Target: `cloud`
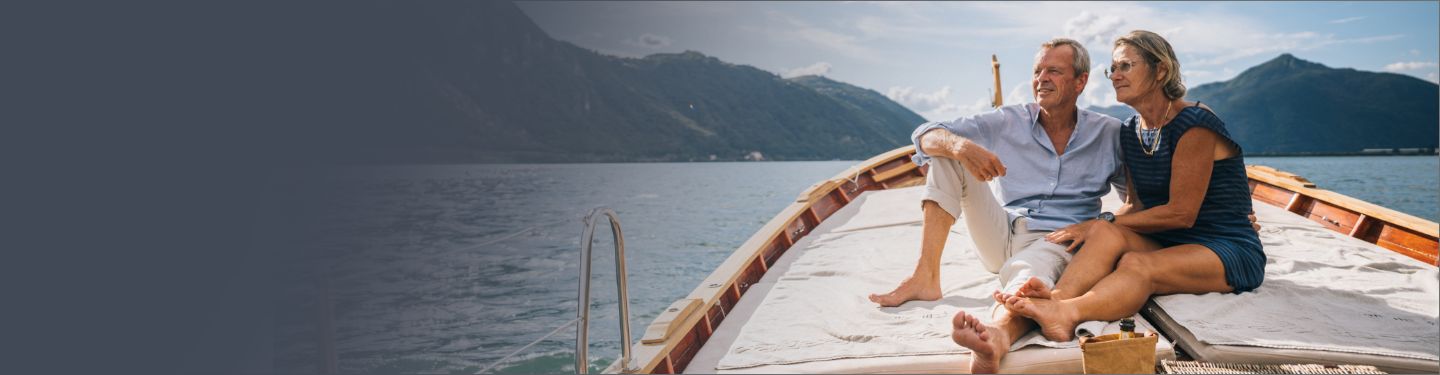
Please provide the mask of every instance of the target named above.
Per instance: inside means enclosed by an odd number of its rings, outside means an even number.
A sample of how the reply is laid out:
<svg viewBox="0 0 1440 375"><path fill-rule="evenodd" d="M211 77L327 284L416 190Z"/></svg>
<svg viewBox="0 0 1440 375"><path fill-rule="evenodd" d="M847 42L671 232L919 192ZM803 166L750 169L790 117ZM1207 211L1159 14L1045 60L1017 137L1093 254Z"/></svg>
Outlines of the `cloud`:
<svg viewBox="0 0 1440 375"><path fill-rule="evenodd" d="M1083 10L1076 16L1071 18L1065 22L1062 35L1072 38L1086 45L1106 45L1122 34L1122 27L1126 24L1121 18L1111 15L1100 16Z"/></svg>
<svg viewBox="0 0 1440 375"><path fill-rule="evenodd" d="M824 76L832 70L832 65L827 62L818 62L811 65L803 67L792 69L780 75L784 78L790 78L808 75Z"/></svg>
<svg viewBox="0 0 1440 375"><path fill-rule="evenodd" d="M1367 17L1361 16L1355 16L1357 17L1352 17L1337 19L1329 21L1330 24L1342 24L1357 21L1363 19Z"/></svg>
<svg viewBox="0 0 1440 375"><path fill-rule="evenodd" d="M1008 94L1006 95L1004 104L1009 105L1034 102L1034 96L1030 81L1026 81L1026 82L1014 85Z"/></svg>
<svg viewBox="0 0 1440 375"><path fill-rule="evenodd" d="M1398 62L1389 64L1384 67L1384 71L1406 74L1410 75L1430 81L1440 83L1440 63L1433 62L1413 61L1411 62Z"/></svg>
<svg viewBox="0 0 1440 375"><path fill-rule="evenodd" d="M782 24L786 29L775 30L773 29L766 31L778 38L798 41L817 46L834 51L849 57L874 63L881 63L885 62L875 50L868 44L871 40L837 31L815 26L798 18L790 16L778 11L767 11L766 14L773 26Z"/></svg>
<svg viewBox="0 0 1440 375"><path fill-rule="evenodd" d="M1109 106L1121 104L1117 100L1110 81L1104 74L1104 67L1103 63L1095 63L1091 69L1090 76L1086 86L1077 102L1077 106L1081 108L1085 108L1089 106Z"/></svg>
<svg viewBox="0 0 1440 375"><path fill-rule="evenodd" d="M1396 34L1351 38L1336 38L1334 34L1321 34L1309 31L1304 32L1251 35L1247 37L1241 37L1236 41L1235 46L1230 52L1213 55L1209 58L1198 59L1185 65L1196 66L1208 66L1225 64L1238 59L1270 53L1290 52L1312 50L1319 48L1347 44L1367 44L1401 39L1406 35Z"/></svg>
<svg viewBox="0 0 1440 375"><path fill-rule="evenodd" d="M1389 64L1384 67L1384 71L1395 72L1399 72L1424 69L1429 68L1435 68L1440 67L1440 65L1435 62L1398 62Z"/></svg>
<svg viewBox="0 0 1440 375"><path fill-rule="evenodd" d="M668 37L646 33L632 39L626 39L622 41L624 44L646 48L653 49L659 49L670 46L673 41Z"/></svg>
<svg viewBox="0 0 1440 375"><path fill-rule="evenodd" d="M933 92L921 92L912 87L891 87L885 95L890 99L905 106L930 121L937 121L952 120L960 117L974 115L991 109L987 98L978 98L969 105L963 105L959 103L957 98L953 98L953 89L949 86L945 86Z"/></svg>

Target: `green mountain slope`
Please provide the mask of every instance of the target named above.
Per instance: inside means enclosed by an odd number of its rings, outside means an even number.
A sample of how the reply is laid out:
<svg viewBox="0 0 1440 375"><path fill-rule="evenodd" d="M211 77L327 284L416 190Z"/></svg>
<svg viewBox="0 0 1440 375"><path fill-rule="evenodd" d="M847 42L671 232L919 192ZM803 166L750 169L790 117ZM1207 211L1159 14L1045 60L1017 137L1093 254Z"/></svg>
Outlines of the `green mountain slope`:
<svg viewBox="0 0 1440 375"><path fill-rule="evenodd" d="M1219 114L1236 140L1248 154L1283 153L1331 153L1358 152L1367 148L1435 148L1440 141L1440 85L1402 74L1359 71L1352 69L1336 69L1283 54L1274 59L1246 70L1231 80L1206 84L1192 88L1187 95L1188 100L1204 102ZM1127 105L1091 109L1124 119L1134 112Z"/></svg>

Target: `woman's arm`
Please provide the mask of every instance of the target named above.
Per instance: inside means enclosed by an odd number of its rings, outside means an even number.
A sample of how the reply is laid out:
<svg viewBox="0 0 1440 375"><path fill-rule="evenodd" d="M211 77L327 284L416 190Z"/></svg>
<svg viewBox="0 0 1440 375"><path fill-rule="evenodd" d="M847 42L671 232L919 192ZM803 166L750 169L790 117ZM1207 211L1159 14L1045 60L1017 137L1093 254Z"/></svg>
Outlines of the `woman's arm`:
<svg viewBox="0 0 1440 375"><path fill-rule="evenodd" d="M1196 127L1187 131L1181 136L1172 159L1170 198L1166 204L1148 208L1131 214L1116 217L1115 223L1141 233L1151 233L1174 229L1189 228L1193 225L1208 188L1216 154L1215 150L1220 139L1219 135L1207 128Z"/></svg>

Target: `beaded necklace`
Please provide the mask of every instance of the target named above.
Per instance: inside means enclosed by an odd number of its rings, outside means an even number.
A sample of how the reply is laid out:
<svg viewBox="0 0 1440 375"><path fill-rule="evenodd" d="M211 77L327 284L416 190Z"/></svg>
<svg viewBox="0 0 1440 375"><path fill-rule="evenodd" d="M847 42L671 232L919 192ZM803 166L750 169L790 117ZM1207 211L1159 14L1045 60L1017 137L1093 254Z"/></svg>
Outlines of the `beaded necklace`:
<svg viewBox="0 0 1440 375"><path fill-rule="evenodd" d="M1153 156L1153 154L1158 148L1161 142L1161 135L1160 131L1165 124L1164 119L1168 118L1174 102L1172 100L1167 106L1166 112L1161 119L1161 125L1153 129L1145 129L1137 123L1136 130L1137 139L1140 143L1141 149L1147 156ZM1153 139L1153 142L1147 150L1147 138Z"/></svg>

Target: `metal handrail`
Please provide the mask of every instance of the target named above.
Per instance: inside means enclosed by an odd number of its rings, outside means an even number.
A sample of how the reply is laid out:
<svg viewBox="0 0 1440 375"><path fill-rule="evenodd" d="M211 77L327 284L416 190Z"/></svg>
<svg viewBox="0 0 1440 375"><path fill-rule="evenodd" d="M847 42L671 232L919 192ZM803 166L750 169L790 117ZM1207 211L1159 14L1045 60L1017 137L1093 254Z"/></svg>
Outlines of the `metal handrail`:
<svg viewBox="0 0 1440 375"><path fill-rule="evenodd" d="M580 374L588 373L588 333L590 293L591 248L597 216L601 214L609 217L615 244L615 252L617 287L619 299L621 333L622 337L620 366L621 372L626 372L631 358L631 337L628 317L628 297L627 293L623 235L618 217L614 210L606 207L597 207L584 217L585 228L581 238L581 257L578 306L577 304L579 324L577 328L576 349L576 371Z"/></svg>

